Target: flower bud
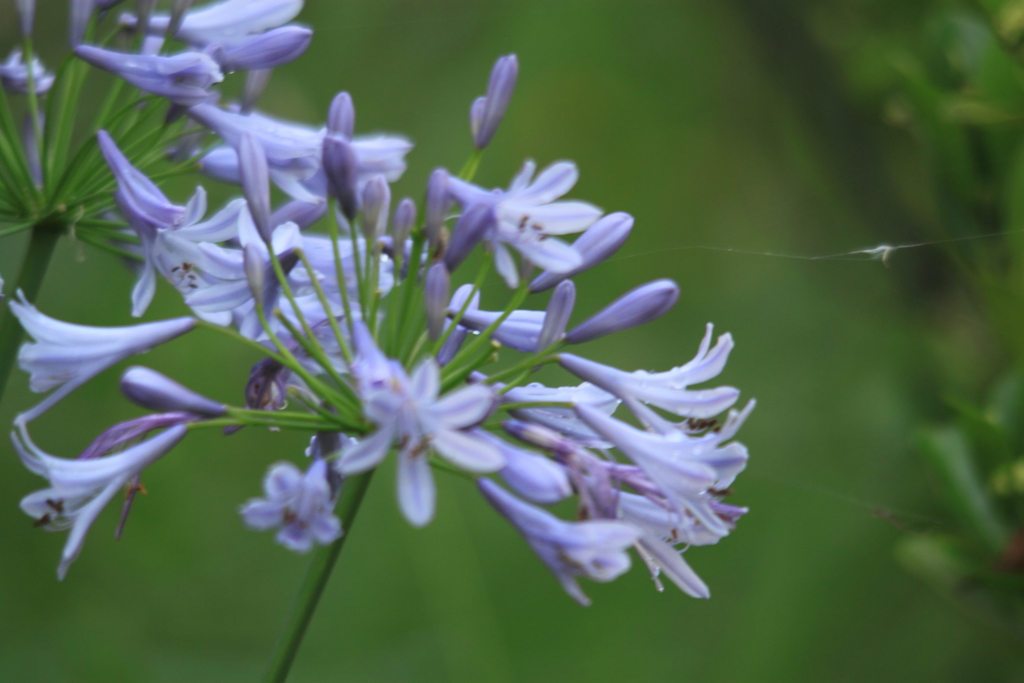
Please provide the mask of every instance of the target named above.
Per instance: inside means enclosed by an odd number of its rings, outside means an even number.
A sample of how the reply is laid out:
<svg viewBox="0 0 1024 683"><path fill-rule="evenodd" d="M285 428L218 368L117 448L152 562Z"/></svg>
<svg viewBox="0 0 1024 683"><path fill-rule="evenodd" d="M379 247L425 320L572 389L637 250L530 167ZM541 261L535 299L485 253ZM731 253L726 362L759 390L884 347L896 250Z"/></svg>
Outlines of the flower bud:
<svg viewBox="0 0 1024 683"><path fill-rule="evenodd" d="M651 282L636 288L627 293L571 331L566 336L567 341L574 344L589 341L613 333L648 323L656 319L672 308L679 296L679 288L672 280L663 279Z"/></svg>
<svg viewBox="0 0 1024 683"><path fill-rule="evenodd" d="M246 132L242 134L239 144L239 167L243 191L254 223L263 240L268 243L272 240L273 227L270 223L270 192L269 169L265 151L259 140L251 133Z"/></svg>
<svg viewBox="0 0 1024 683"><path fill-rule="evenodd" d="M82 43L92 14L94 9L94 0L71 0L69 14L69 42L72 48L76 47Z"/></svg>
<svg viewBox="0 0 1024 683"><path fill-rule="evenodd" d="M214 56L225 72L269 69L286 64L300 57L309 47L313 33L310 29L298 26L283 26L249 38L238 45L227 49L220 48Z"/></svg>
<svg viewBox="0 0 1024 683"><path fill-rule="evenodd" d="M502 423L503 429L517 439L544 449L559 452L568 452L575 449L575 444L554 430L534 423L513 419L509 419Z"/></svg>
<svg viewBox="0 0 1024 683"><path fill-rule="evenodd" d="M439 262L431 266L427 272L424 286L425 306L429 339L433 341L439 339L442 333L447 312L447 306L450 294L450 275L444 263Z"/></svg>
<svg viewBox="0 0 1024 683"><path fill-rule="evenodd" d="M256 302L262 305L264 301L264 294L266 287L265 268L266 266L265 261L258 247L254 244L246 244L243 248L243 267L248 283L251 294Z"/></svg>
<svg viewBox="0 0 1024 683"><path fill-rule="evenodd" d="M351 141L354 132L355 114L353 101L349 93L342 91L335 96L330 106L327 119L327 125L329 134L338 136L347 141Z"/></svg>
<svg viewBox="0 0 1024 683"><path fill-rule="evenodd" d="M486 97L475 101L471 107L471 125L473 129L474 146L482 150L489 144L505 114L516 84L518 72L518 61L514 54L499 58L493 67L488 86Z"/></svg>
<svg viewBox="0 0 1024 683"><path fill-rule="evenodd" d="M444 169L438 168L433 171L428 182L426 193L424 230L432 251L436 248L439 240L440 232L452 203L448 188L448 174Z"/></svg>
<svg viewBox="0 0 1024 683"><path fill-rule="evenodd" d="M326 201L309 202L300 200L293 200L278 208L271 216L271 225L278 226L288 222L294 222L301 230L310 227L322 218L326 213L328 205Z"/></svg>
<svg viewBox="0 0 1024 683"><path fill-rule="evenodd" d="M484 237L490 228L496 224L497 220L494 208L488 204L477 204L467 208L459 219L456 225L444 256L444 260L449 272L453 272Z"/></svg>
<svg viewBox="0 0 1024 683"><path fill-rule="evenodd" d="M541 351L560 341L563 337L574 306L576 295L574 283L570 281L564 281L556 287L547 306L546 313L537 346L537 351Z"/></svg>
<svg viewBox="0 0 1024 683"><path fill-rule="evenodd" d="M243 94L241 106L241 113L246 114L252 111L263 94L268 84L274 70L268 68L251 70L246 75L246 79L243 90Z"/></svg>
<svg viewBox="0 0 1024 683"><path fill-rule="evenodd" d="M336 199L345 217L351 222L359 211L359 201L356 188L357 160L355 152L351 145L340 137L329 135L324 137L322 152L323 169L327 177L330 192Z"/></svg>
<svg viewBox="0 0 1024 683"><path fill-rule="evenodd" d="M362 193L362 221L361 225L364 236L371 242L375 241L386 233L391 199L389 186L383 175L376 175L367 182Z"/></svg>
<svg viewBox="0 0 1024 683"><path fill-rule="evenodd" d="M623 212L616 212L603 217L588 229L571 245L573 250L579 253L582 258L582 264L565 272L547 271L539 275L530 285L530 290L535 293L547 290L558 283L590 268L602 262L613 254L624 244L630 233L633 226L633 217Z"/></svg>
<svg viewBox="0 0 1024 683"><path fill-rule="evenodd" d="M20 17L20 24L21 32L23 37L31 37L35 12L35 0L15 0L17 9Z"/></svg>
<svg viewBox="0 0 1024 683"><path fill-rule="evenodd" d="M482 96L475 99L471 105L469 114L471 131L472 137L476 140L483 122L486 108L487 98Z"/></svg>
<svg viewBox="0 0 1024 683"><path fill-rule="evenodd" d="M395 251L401 254L404 246L410 235L411 231L416 219L416 204L411 198L405 197L398 205L394 213L392 221L392 234Z"/></svg>
<svg viewBox="0 0 1024 683"><path fill-rule="evenodd" d="M129 400L147 409L160 412L187 412L203 417L213 418L227 414L225 406L195 392L158 372L141 366L132 366L125 371L120 382L121 390Z"/></svg>

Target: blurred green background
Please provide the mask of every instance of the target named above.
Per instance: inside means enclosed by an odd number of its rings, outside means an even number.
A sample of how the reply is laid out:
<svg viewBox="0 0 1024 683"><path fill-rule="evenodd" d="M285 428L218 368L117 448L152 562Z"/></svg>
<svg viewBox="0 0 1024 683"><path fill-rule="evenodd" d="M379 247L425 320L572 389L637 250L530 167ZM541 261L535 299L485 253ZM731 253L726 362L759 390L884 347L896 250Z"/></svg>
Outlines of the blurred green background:
<svg viewBox="0 0 1024 683"><path fill-rule="evenodd" d="M723 379L760 403L740 435L752 457L731 501L752 508L735 533L715 547L693 549L686 557L712 588L711 601L693 601L673 588L657 594L642 565L610 585L585 585L595 604L584 610L569 600L529 549L464 480L439 474L439 516L425 531L413 531L398 515L390 466L374 482L292 672L292 681L1024 681L1019 644L962 613L906 573L893 558L893 544L907 530L942 528L928 475L911 442L918 425L940 417L943 391L976 392L999 356L987 327L931 247L893 252L886 264L861 257L809 260L790 257L837 254L885 243L920 242L932 217L927 179L904 132L887 126L871 93L889 66L873 37L869 2L525 0L309 0L300 18L317 31L307 56L276 72L261 107L275 115L321 122L333 93L346 88L356 100L358 131L400 131L418 144L396 192L419 197L431 167L459 168L469 151L467 111L498 55L516 51L522 67L513 105L477 176L483 184L505 185L524 158L576 160L582 177L573 195L636 216L635 234L614 260L577 278L580 317L641 281L671 276L683 289L677 309L657 323L592 344L587 356L627 368L666 369L692 357L706 322L733 333L738 345ZM255 494L269 462L302 458L303 437L247 429L231 437L199 431L147 472L122 542L115 543L116 505L103 514L65 582L54 574L64 536L41 533L17 508L18 499L41 484L3 445L0 470L0 681L257 681L308 561L243 528L236 507ZM127 324L132 274L114 258L64 239L38 302L57 318L88 324ZM200 330L141 360L214 398L239 401L254 355ZM118 368L101 375L35 424L33 435L51 453L73 455L110 424L139 414L117 391ZM66 3L40 0L37 32L43 59L53 66L64 49ZM2 424L34 401L21 373L14 375L0 411ZM184 305L162 284L149 319L184 314ZM935 3L898 2L883 14L897 26ZM23 244L14 238L0 246L0 272L13 277ZM9 3L0 17L0 46L13 44L16 23ZM170 187L173 199L185 200L193 179ZM209 182L214 204L232 191Z"/></svg>

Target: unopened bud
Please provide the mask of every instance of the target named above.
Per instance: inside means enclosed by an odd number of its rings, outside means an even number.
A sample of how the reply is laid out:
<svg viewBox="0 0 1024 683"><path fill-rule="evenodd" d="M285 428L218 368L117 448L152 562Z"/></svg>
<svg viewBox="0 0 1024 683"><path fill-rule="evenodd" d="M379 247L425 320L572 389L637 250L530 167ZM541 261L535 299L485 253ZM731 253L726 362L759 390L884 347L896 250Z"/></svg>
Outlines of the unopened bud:
<svg viewBox="0 0 1024 683"><path fill-rule="evenodd" d="M385 234L388 222L391 198L389 185L383 175L376 175L367 182L362 193L362 221L361 225L363 233L367 240L373 242Z"/></svg>
<svg viewBox="0 0 1024 683"><path fill-rule="evenodd" d="M654 281L633 289L566 334L566 341L574 344L589 341L613 333L648 323L658 318L672 308L679 296L679 287L671 280L664 279Z"/></svg>
<svg viewBox="0 0 1024 683"><path fill-rule="evenodd" d="M227 412L225 406L197 393L156 371L140 366L134 366L127 369L122 376L120 383L121 390L129 400L147 409L162 412L186 412L209 418L222 416Z"/></svg>
<svg viewBox="0 0 1024 683"><path fill-rule="evenodd" d="M246 132L242 134L238 149L241 184L254 223L259 233L265 242L270 243L274 227L270 222L270 192L269 169L265 151L259 140L251 133Z"/></svg>
<svg viewBox="0 0 1024 683"><path fill-rule="evenodd" d="M576 295L575 287L572 281L564 281L556 287L547 306L546 313L538 341L537 351L541 351L560 341L563 337L574 307Z"/></svg>
<svg viewBox="0 0 1024 683"><path fill-rule="evenodd" d="M253 110L266 89L273 73L273 69L260 69L249 71L246 75L246 80L244 84L241 108L241 112L245 114L249 113Z"/></svg>
<svg viewBox="0 0 1024 683"><path fill-rule="evenodd" d="M398 205L394 213L392 221L392 234L394 247L396 251L400 253L404 250L404 246L410 235L411 231L416 219L416 204L411 198L405 197Z"/></svg>
<svg viewBox="0 0 1024 683"><path fill-rule="evenodd" d="M471 107L471 124L473 128L474 145L482 150L489 144L505 114L514 90L518 74L518 61L514 54L499 58L492 69L486 96L475 101Z"/></svg>
<svg viewBox="0 0 1024 683"><path fill-rule="evenodd" d="M424 288L425 306L429 339L434 340L439 339L442 333L447 313L447 306L450 294L450 275L443 262L433 264L428 270L425 279Z"/></svg>
<svg viewBox="0 0 1024 683"><path fill-rule="evenodd" d="M349 93L344 91L337 94L332 101L328 112L327 123L329 133L340 137L349 142L354 134L355 115L354 104Z"/></svg>
<svg viewBox="0 0 1024 683"><path fill-rule="evenodd" d="M424 230L432 250L438 245L441 230L451 206L452 202L448 189L448 173L444 169L438 168L433 171L428 182L426 193Z"/></svg>
<svg viewBox="0 0 1024 683"><path fill-rule="evenodd" d="M572 249L580 254L582 261L580 265L565 272L546 271L533 280L529 289L534 293L544 291L565 280L602 262L616 252L626 241L633 226L633 217L623 212L617 212L603 217L581 235L572 245Z"/></svg>
<svg viewBox="0 0 1024 683"><path fill-rule="evenodd" d="M484 238L489 229L493 227L497 221L496 215L493 207L487 204L477 204L467 208L457 222L444 256L444 260L450 272L454 271L468 255Z"/></svg>
<svg viewBox="0 0 1024 683"><path fill-rule="evenodd" d="M326 201L309 202L300 200L293 200L278 208L271 216L271 224L277 226L293 221L301 230L310 227L322 218L326 213L328 205Z"/></svg>
<svg viewBox="0 0 1024 683"><path fill-rule="evenodd" d="M330 192L336 199L345 217L351 222L359 211L359 201L356 188L357 160L355 152L348 142L337 136L329 135L324 137L322 152L323 168L327 177Z"/></svg>
<svg viewBox="0 0 1024 683"><path fill-rule="evenodd" d="M14 0L19 14L21 32L23 37L30 37L32 33L35 11L35 0Z"/></svg>

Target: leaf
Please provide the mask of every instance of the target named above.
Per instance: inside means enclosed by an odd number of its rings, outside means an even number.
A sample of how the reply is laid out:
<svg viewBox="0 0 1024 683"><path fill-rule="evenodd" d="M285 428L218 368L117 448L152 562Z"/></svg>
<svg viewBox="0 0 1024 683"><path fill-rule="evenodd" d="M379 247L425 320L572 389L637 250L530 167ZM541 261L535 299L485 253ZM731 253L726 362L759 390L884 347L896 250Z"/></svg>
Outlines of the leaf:
<svg viewBox="0 0 1024 683"><path fill-rule="evenodd" d="M918 439L919 448L935 469L941 479L945 496L954 513L993 555L999 555L1005 546L1008 535L976 473L973 454L965 436L959 429L952 427L944 427L924 431Z"/></svg>

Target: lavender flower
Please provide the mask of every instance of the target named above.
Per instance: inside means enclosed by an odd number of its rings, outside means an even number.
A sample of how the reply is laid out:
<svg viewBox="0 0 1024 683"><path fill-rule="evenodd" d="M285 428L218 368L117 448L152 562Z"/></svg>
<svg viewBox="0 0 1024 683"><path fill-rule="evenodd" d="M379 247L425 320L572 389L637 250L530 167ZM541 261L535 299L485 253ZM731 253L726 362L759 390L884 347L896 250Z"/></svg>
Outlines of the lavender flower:
<svg viewBox="0 0 1024 683"><path fill-rule="evenodd" d="M717 376L723 369L733 346L731 334L722 335L713 350L709 348L714 327L709 324L697 354L689 363L662 373L651 373L644 371L626 372L573 355L564 353L559 355L560 363L568 370L582 379L591 382L621 398L642 419L648 419L653 413L640 404L647 403L680 416L696 418L712 418L733 404L738 397L740 391L731 387L697 390L687 390L690 385L701 383Z"/></svg>
<svg viewBox="0 0 1024 683"><path fill-rule="evenodd" d="M26 467L31 471L49 480L50 487L30 494L21 500L21 509L52 530L70 529L57 572L59 580L64 578L70 565L79 555L89 529L101 511L112 498L144 469L168 452L186 435L187 429L183 426L176 426L119 454L102 458L71 460L55 457L40 450L32 441L23 423L19 423L18 430L11 433L14 446Z"/></svg>
<svg viewBox="0 0 1024 683"><path fill-rule="evenodd" d="M346 476L374 468L381 462L396 441L399 445L398 484L399 504L406 518L415 526L424 526L433 518L436 492L426 455L432 449L457 467L478 473L496 471L505 464L502 454L493 444L466 430L482 421L493 407L492 391L484 385L472 385L439 398L440 382L439 368L432 359L425 360L408 378L401 366L387 360L379 351L362 325L358 323L355 341L360 363L352 369L359 379L365 414L378 428L374 434L344 451L338 465L339 471Z"/></svg>
<svg viewBox="0 0 1024 683"><path fill-rule="evenodd" d="M583 576L599 582L611 582L630 568L630 559L624 550L640 539L641 531L623 522L600 520L567 523L540 509L519 500L488 479L480 478L477 485L485 497L522 535L534 551L555 575L566 592L581 605L588 606L590 602L577 583L577 578Z"/></svg>
<svg viewBox="0 0 1024 683"><path fill-rule="evenodd" d="M429 339L436 340L441 336L447 311L446 309L450 293L450 276L444 263L439 262L430 267L427 272L424 290L424 302L427 320Z"/></svg>
<svg viewBox="0 0 1024 683"><path fill-rule="evenodd" d="M26 331L36 341L22 345L18 355L19 366L31 375L30 389L38 393L57 389L34 408L19 417L26 422L33 420L74 390L99 373L126 358L143 353L158 345L182 335L195 327L195 319L186 317L127 327L94 327L70 324L43 315L18 292L19 301L10 302L11 310Z"/></svg>
<svg viewBox="0 0 1024 683"><path fill-rule="evenodd" d="M224 79L218 64L208 55L198 52L187 52L167 57L154 55L120 53L86 45L80 45L75 48L75 55L94 66L114 74L144 91L168 98L174 103L188 107L205 101L209 98L208 88Z"/></svg>
<svg viewBox="0 0 1024 683"><path fill-rule="evenodd" d="M227 143L237 149L243 132L249 132L256 136L266 151L272 181L292 198L312 202L320 201L327 196L328 186L321 159L326 129L316 129L276 120L256 112L245 115L223 110L208 104L200 104L189 109L189 116L216 133ZM375 176L382 175L390 182L397 180L407 167L404 158L413 145L402 138L391 136L377 136L371 138L353 139L351 143L356 159L356 191L361 192L365 183ZM237 183L239 178L237 157L232 158L231 151L217 148L203 159L203 170L219 179Z"/></svg>
<svg viewBox="0 0 1024 683"><path fill-rule="evenodd" d="M246 525L253 529L262 531L280 527L275 539L278 543L289 549L299 553L308 553L315 544L328 545L340 537L343 533L340 520L332 512L337 496L337 487L331 485L329 469L325 460L316 459L304 475L294 464L286 462L277 463L270 468L264 480L265 498L253 499L241 507L240 512Z"/></svg>
<svg viewBox="0 0 1024 683"><path fill-rule="evenodd" d="M558 272L568 272L582 265L582 256L567 244L553 237L585 231L601 216L601 210L585 202L557 200L574 186L578 178L576 166L570 162L558 162L546 168L534 180L535 164L528 160L506 190L488 191L456 178L449 178L450 192L464 208L482 204L494 207L497 223L488 237L496 253L496 267L511 288L518 285L518 272L505 250L507 245L513 248L532 263L547 270Z"/></svg>
<svg viewBox="0 0 1024 683"><path fill-rule="evenodd" d="M225 0L221 2L209 3L184 14L179 27L170 36L182 41L200 47L216 43L230 48L242 42L249 36L283 25L297 16L303 5L303 0ZM163 34L170 28L172 17L165 14L152 14L147 28L151 33ZM131 15L122 15L121 20L122 25L137 27L137 18Z"/></svg>
<svg viewBox="0 0 1024 683"><path fill-rule="evenodd" d="M23 54L20 48L15 48L4 63L0 65L0 83L5 91L14 94L24 95L28 93L28 67L24 61ZM38 57L33 57L32 64L32 74L36 95L42 95L48 92L52 87L55 79L53 74L47 71Z"/></svg>

